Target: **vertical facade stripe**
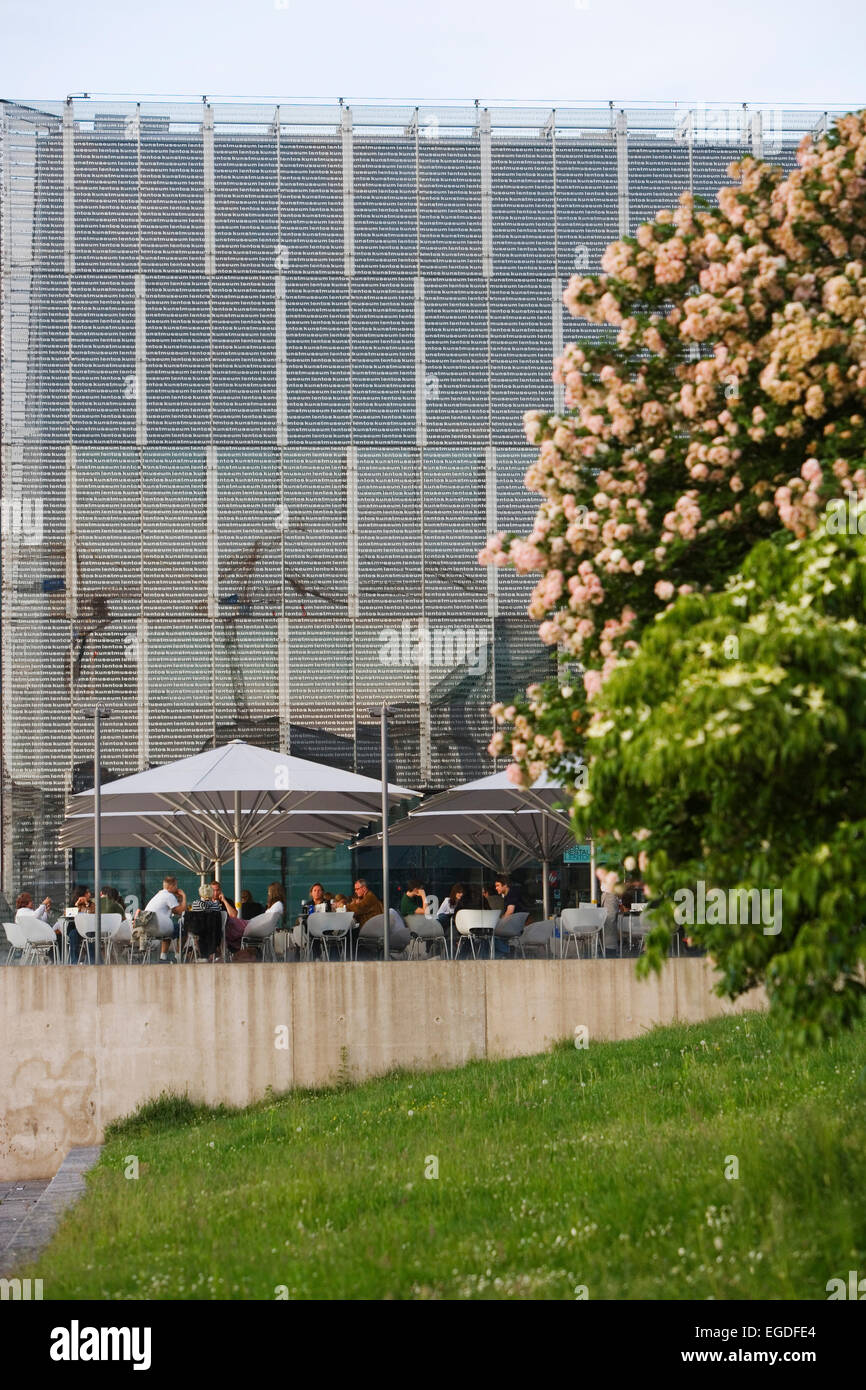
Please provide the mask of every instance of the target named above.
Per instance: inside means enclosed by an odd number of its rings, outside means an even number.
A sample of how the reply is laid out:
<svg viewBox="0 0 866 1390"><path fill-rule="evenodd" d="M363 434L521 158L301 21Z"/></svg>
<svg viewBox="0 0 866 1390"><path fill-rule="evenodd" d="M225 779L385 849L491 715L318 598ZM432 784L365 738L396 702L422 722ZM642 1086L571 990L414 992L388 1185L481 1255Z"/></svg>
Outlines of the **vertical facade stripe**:
<svg viewBox="0 0 866 1390"><path fill-rule="evenodd" d="M426 399L425 305L425 289L423 277L416 276L414 280L414 341L415 365L416 442L422 448L426 443L426 426L427 422Z"/></svg>
<svg viewBox="0 0 866 1390"><path fill-rule="evenodd" d="M274 278L275 295L276 423L277 444L281 449L288 446L287 348L286 295L286 277L277 273Z"/></svg>
<svg viewBox="0 0 866 1390"><path fill-rule="evenodd" d="M280 737L280 749L286 753L291 753L291 725L289 635L289 624L286 616L282 616L277 619L278 706Z"/></svg>
<svg viewBox="0 0 866 1390"><path fill-rule="evenodd" d="M416 402L416 441L418 449L420 579L420 628L427 631L426 571L427 567L425 501L425 448L427 441L427 388L425 283L422 274L421 237L421 197L419 131L416 111L412 133L414 147L416 262L416 275L414 281L414 334ZM432 754L431 683L429 662L420 661L418 666L419 738L420 778L424 786L430 785L433 777ZM430 650L428 631L426 651Z"/></svg>
<svg viewBox="0 0 866 1390"><path fill-rule="evenodd" d="M752 155L757 160L762 160L764 156L764 143L763 120L762 112L759 110L752 113L750 124L750 139Z"/></svg>
<svg viewBox="0 0 866 1390"><path fill-rule="evenodd" d="M202 119L203 167L204 227L204 270L206 276L210 277L216 274L215 203L215 166L214 143L214 122L213 109L205 103Z"/></svg>
<svg viewBox="0 0 866 1390"><path fill-rule="evenodd" d="M419 758L421 782L424 787L430 785L432 773L431 688L431 669L429 657L431 646L429 628L426 618L422 617L418 624L418 633L427 635L421 647L422 654L428 654L428 659L421 659L418 664L419 734Z"/></svg>
<svg viewBox="0 0 866 1390"><path fill-rule="evenodd" d="M217 731L216 708L216 687L217 675L215 622L218 616L219 555L217 509L217 455L214 431L214 278L216 274L214 117L212 109L205 100L202 115L203 200L204 266L208 289L208 442L206 453L206 520L208 585L207 598L208 614L211 620L210 646L211 650L211 714L212 738L216 743Z"/></svg>
<svg viewBox="0 0 866 1390"><path fill-rule="evenodd" d="M552 345L554 360L562 356L564 344L563 319L563 284L561 279L554 277L551 282L552 340ZM563 383L553 383L554 410L558 415L565 411L565 388Z"/></svg>
<svg viewBox="0 0 866 1390"><path fill-rule="evenodd" d="M208 616L214 620L219 616L218 517L217 507L218 495L218 464L216 447L212 444L207 446L206 455L206 513L208 608Z"/></svg>
<svg viewBox="0 0 866 1390"><path fill-rule="evenodd" d="M351 108L342 108L340 120L343 218L343 271L347 281L347 338L349 405L349 443L346 454L347 536L347 608L351 623L352 743L353 770L358 771L358 697L357 660L359 600L358 469L358 459L355 441L354 325L353 281L355 266L354 193L354 150Z"/></svg>
<svg viewBox="0 0 866 1390"><path fill-rule="evenodd" d="M354 276L355 256L354 211L353 145L352 116L350 108L343 108L341 116L343 202L344 272L346 277Z"/></svg>
<svg viewBox="0 0 866 1390"><path fill-rule="evenodd" d="M346 448L346 498L347 520L347 574L348 616L352 619L359 618L359 546L358 523L358 468L357 449L353 444Z"/></svg>
<svg viewBox="0 0 866 1390"><path fill-rule="evenodd" d="M136 621L137 710L138 768L145 769L150 761L149 724L150 692L149 687L149 644L148 619L141 615Z"/></svg>
<svg viewBox="0 0 866 1390"><path fill-rule="evenodd" d="M492 142L490 113L486 110L480 113L479 122L481 185L481 229L482 251L482 275L488 280L493 274L493 228L492 205Z"/></svg>
<svg viewBox="0 0 866 1390"><path fill-rule="evenodd" d="M135 305L135 371L136 445L141 448L147 445L147 362L146 339L146 283L144 274L136 273L134 283Z"/></svg>
<svg viewBox="0 0 866 1390"><path fill-rule="evenodd" d="M493 445L488 445L485 450L485 511L486 529L488 536L496 532L498 523L497 492L497 471L496 450ZM492 620L498 617L498 568L494 565L487 565L485 569L487 580L487 605L488 617Z"/></svg>
<svg viewBox="0 0 866 1390"><path fill-rule="evenodd" d="M77 453L74 443L66 445L65 508L65 556L66 568L65 579L67 616L72 620L76 618L78 607L78 563L77 514Z"/></svg>
<svg viewBox="0 0 866 1390"><path fill-rule="evenodd" d="M620 238L629 235L630 230L629 221L628 144L628 125L626 112L621 110L615 116L615 134L617 169L618 207L618 229Z"/></svg>
<svg viewBox="0 0 866 1390"><path fill-rule="evenodd" d="M75 181L74 158L74 109L71 97L64 106L62 142L64 257L64 273L69 276L75 273Z"/></svg>

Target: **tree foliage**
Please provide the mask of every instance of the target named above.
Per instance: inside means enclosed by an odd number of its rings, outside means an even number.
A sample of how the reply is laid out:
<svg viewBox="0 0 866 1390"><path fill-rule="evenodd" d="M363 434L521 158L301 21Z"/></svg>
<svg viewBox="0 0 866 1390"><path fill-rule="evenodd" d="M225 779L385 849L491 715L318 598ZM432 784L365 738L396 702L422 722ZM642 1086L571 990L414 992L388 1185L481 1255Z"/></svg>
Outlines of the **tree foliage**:
<svg viewBox="0 0 866 1390"><path fill-rule="evenodd" d="M572 314L605 327L595 340L568 344L553 373L565 388L563 413L528 412L526 436L540 447L525 483L542 498L530 536L501 533L488 539L480 561L540 574L529 609L546 641L578 672L535 687L509 707L493 706L499 726L490 752L511 755L513 780L524 784L546 768L564 776L577 803L581 794L570 773L577 753L587 758L590 804L576 807L580 825L621 834L636 856L634 830L647 831L657 889L686 886L692 873L723 886L785 885L785 925L778 938L706 928L702 937L721 963L730 995L764 979L776 1002L819 1030L850 1014L858 947L860 785L847 762L857 751L861 683L854 609L838 613L824 599L859 593L860 538L826 533L828 503L846 496L856 504L866 493L866 114L847 115L819 140L804 139L793 174L747 157L730 168L737 185L722 189L714 209L690 197L606 249L601 276L573 276L564 297ZM736 661L716 651L725 634L742 644ZM818 564L829 591L804 590ZM629 796L619 795L617 778L626 762ZM641 773L629 759L639 745L646 760Z"/></svg>
<svg viewBox="0 0 866 1390"><path fill-rule="evenodd" d="M866 955L866 723L866 632L861 621L866 599L866 536L827 535L823 527L805 541L783 535L757 545L722 593L682 598L645 633L639 654L612 674L595 703L599 717L590 730L591 768L589 786L576 794L575 823L580 834L601 823L613 879L639 872L652 896L663 897L643 968L660 964L668 949L678 895L700 883L725 894L725 906L684 930L707 948L722 971L720 991L733 996L764 982L773 1004L796 1024L802 1037L817 1037L850 1022L861 1006Z"/></svg>

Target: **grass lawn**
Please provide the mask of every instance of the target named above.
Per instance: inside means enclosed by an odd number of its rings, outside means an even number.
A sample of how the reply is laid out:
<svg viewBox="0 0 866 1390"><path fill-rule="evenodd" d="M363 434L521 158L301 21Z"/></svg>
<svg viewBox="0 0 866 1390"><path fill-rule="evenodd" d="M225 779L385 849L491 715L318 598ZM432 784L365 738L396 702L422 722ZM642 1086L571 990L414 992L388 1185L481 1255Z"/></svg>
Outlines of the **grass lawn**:
<svg viewBox="0 0 866 1390"><path fill-rule="evenodd" d="M792 1055L765 1016L751 1014L688 1027L660 1028L635 1041L560 1047L548 1055L427 1074L395 1074L363 1085L270 1098L244 1111L210 1110L167 1097L113 1128L84 1198L66 1218L51 1246L26 1273L43 1278L46 1299L273 1299L281 1285L292 1299L574 1298L582 1285L591 1299L826 1299L826 1281L866 1267L866 1029L804 1056ZM132 1154L138 1157L139 1179L124 1177Z"/></svg>

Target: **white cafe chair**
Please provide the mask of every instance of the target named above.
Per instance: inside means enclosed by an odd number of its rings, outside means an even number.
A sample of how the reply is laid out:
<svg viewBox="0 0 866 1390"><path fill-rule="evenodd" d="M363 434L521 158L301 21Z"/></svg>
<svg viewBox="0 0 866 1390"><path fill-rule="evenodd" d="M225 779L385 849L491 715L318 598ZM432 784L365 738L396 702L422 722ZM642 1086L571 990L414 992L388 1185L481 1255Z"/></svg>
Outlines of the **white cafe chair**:
<svg viewBox="0 0 866 1390"><path fill-rule="evenodd" d="M78 963L81 964L82 956L86 961L90 959L90 946L95 943L96 925L96 914L87 914L79 912L76 918L75 927L82 939ZM110 939L120 927L123 919L120 914L101 914L101 934L106 963L110 958Z"/></svg>
<svg viewBox="0 0 866 1390"><path fill-rule="evenodd" d="M560 914L561 952L562 960L567 956L569 946L574 943L576 957L580 957L579 942L584 941L587 945L587 954L599 956L599 944L603 934L606 916L606 909L599 907L581 906L576 908L564 908Z"/></svg>
<svg viewBox="0 0 866 1390"><path fill-rule="evenodd" d="M493 957L493 933L502 913L497 909L460 909L455 916L455 925L459 938L453 959L458 960L462 945L468 941L473 959L476 959L475 941L481 936L490 936L490 956Z"/></svg>

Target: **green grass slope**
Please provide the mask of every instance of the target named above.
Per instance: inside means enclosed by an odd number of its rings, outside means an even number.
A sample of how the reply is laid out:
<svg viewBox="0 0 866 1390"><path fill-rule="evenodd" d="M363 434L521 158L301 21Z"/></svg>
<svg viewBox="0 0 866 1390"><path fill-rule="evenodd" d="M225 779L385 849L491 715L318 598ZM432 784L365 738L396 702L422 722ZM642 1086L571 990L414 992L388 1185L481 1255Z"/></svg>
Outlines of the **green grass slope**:
<svg viewBox="0 0 866 1390"><path fill-rule="evenodd" d="M866 1267L866 1191L861 1158L866 1146L866 1028L811 1053L792 1055L765 1015L749 1014L694 1026L658 1029L635 1041L561 1047L547 1055L428 1074L396 1074L355 1087L272 1098L244 1111L211 1110L167 1097L112 1130L86 1193L29 1273L44 1280L45 1298L150 1299L575 1299L826 1299L827 1280Z"/></svg>

